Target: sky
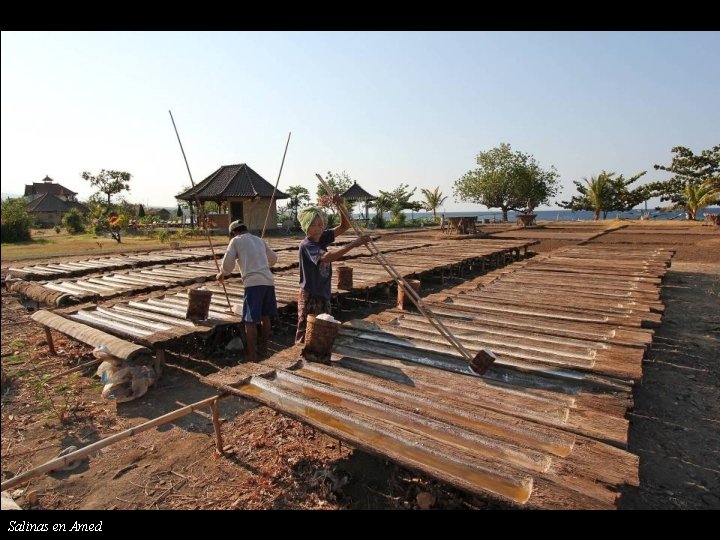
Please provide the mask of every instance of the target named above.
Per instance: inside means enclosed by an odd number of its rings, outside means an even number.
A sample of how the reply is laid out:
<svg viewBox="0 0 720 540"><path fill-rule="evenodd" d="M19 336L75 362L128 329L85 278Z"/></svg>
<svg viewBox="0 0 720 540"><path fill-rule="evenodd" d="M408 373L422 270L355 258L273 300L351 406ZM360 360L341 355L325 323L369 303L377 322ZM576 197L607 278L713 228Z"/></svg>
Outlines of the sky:
<svg viewBox="0 0 720 540"><path fill-rule="evenodd" d="M390 190L403 183L419 188L439 188L447 197L442 211L488 210L477 204L454 199L452 183L476 165L476 155L504 143L533 156L543 168L556 167L563 186L555 201L568 200L576 191L572 182L607 170L627 177L647 169L640 183L668 178L669 174L652 169L654 164L670 165L673 146L686 146L696 153L720 143L720 32L163 32L1 32L1 180L3 196L23 194L25 184L40 181L47 175L85 199L94 191L80 173L112 169L132 173L127 200L149 206L175 206L174 196L191 183L168 112L172 112L196 184L222 165L246 163L273 185L277 180L288 134L292 133L278 188L301 185L316 194L316 173L345 171L367 191ZM558 207L556 201L540 209Z"/></svg>

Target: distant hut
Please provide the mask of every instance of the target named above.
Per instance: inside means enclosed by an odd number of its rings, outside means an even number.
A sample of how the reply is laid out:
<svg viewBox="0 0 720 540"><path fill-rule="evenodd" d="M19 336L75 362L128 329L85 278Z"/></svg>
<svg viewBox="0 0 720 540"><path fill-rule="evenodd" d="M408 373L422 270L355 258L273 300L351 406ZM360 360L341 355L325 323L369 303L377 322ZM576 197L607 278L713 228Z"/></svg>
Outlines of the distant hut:
<svg viewBox="0 0 720 540"><path fill-rule="evenodd" d="M361 202L365 202L365 219L369 219L369 202L377 199L377 197L370 194L355 182L354 182L352 186L341 195L346 201L350 201L354 203Z"/></svg>
<svg viewBox="0 0 720 540"><path fill-rule="evenodd" d="M77 193L57 183L47 175L42 181L25 186L24 197L29 201L25 206L26 210L33 218L38 227L51 227L61 224L62 216L74 207L86 215L89 211L88 207L76 201Z"/></svg>
<svg viewBox="0 0 720 540"><path fill-rule="evenodd" d="M219 213L208 216L209 222L208 227L227 230L229 223L236 220L242 220L250 230L257 231L262 230L267 212L270 207L270 216L268 220L267 230L277 229L276 218L276 200L290 198L286 194L278 190L275 194L275 198L270 206L274 186L244 163L242 164L222 166L202 181L192 188L176 196L177 199L185 201L192 207L195 203L195 193L201 204L212 201L219 206Z"/></svg>

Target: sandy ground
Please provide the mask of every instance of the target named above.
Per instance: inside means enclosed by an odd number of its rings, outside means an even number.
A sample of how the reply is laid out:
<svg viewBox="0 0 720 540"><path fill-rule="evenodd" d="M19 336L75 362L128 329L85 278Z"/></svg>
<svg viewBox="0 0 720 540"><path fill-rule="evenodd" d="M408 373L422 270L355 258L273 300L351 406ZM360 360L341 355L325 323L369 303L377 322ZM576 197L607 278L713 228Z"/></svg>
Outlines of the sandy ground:
<svg viewBox="0 0 720 540"><path fill-rule="evenodd" d="M456 490L435 480L359 451L269 409L232 397L220 403L224 444L231 447L228 457L215 457L212 423L207 409L106 447L73 470L50 473L10 491L22 507L41 509L407 509L419 508L462 509L500 508L497 504ZM720 509L720 323L720 232L706 227L635 227L603 235L590 242L637 243L676 246L678 251L663 287L666 316L645 359L643 382L635 388L635 408L628 413L631 421L629 450L640 456L640 487L626 490L618 503L622 509ZM57 335L58 357L49 356L43 332L14 296L2 290L2 481L48 461L69 446L83 446L216 393L190 376L173 368L141 399L127 403L105 402L100 396L101 385L92 369L64 375L47 382L47 378L91 359L89 348ZM547 252L575 242L564 228L543 228L537 252ZM292 342L292 326L276 328L270 349L280 351ZM368 311L347 305L341 320L365 316ZM220 367L233 359L221 352L209 355L208 361ZM204 367L174 359L186 367L202 372ZM411 234L439 237L436 231Z"/></svg>

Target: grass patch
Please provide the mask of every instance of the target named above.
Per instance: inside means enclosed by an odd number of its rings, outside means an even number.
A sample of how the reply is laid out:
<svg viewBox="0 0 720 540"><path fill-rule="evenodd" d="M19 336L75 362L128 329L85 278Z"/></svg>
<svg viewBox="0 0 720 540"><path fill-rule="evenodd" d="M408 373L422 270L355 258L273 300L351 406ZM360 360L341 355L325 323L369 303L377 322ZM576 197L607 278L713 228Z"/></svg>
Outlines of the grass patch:
<svg viewBox="0 0 720 540"><path fill-rule="evenodd" d="M55 256L87 255L90 257L130 251L138 251L160 249L168 249L168 245L160 242L156 236L140 235L122 235L122 242L118 243L108 237L99 237L90 233L71 235L64 231L59 234L53 232L53 236L38 236L34 231L32 240L28 242L2 244L2 260L19 260L29 258L47 258ZM184 237L182 241L183 247L200 246L207 246L207 239L203 236L198 237ZM221 236L213 237L213 245L218 246L227 246L227 240ZM174 239L174 234L167 238Z"/></svg>

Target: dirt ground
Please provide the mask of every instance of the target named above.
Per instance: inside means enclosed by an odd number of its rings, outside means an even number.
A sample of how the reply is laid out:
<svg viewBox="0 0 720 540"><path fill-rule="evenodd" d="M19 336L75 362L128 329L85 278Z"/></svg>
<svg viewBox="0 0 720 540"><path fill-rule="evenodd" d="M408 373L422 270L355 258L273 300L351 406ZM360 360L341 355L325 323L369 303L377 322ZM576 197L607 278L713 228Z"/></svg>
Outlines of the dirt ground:
<svg viewBox="0 0 720 540"><path fill-rule="evenodd" d="M103 448L75 469L43 475L9 491L23 508L48 509L497 509L498 504L458 491L438 481L355 449L270 409L235 397L220 402L224 444L230 447L227 457L217 457L209 408ZM629 450L640 456L640 487L626 490L618 503L621 509L720 509L720 312L720 231L700 226L687 228L638 228L639 233L609 233L590 242L635 243L675 246L679 249L664 283L663 298L668 309L644 362L644 378L635 390L635 408L628 413L631 420ZM93 375L95 368L63 375L63 371L92 359L91 349L55 333L56 357L50 357L42 328L30 320L28 311L2 288L2 481L50 460L69 446L81 447L217 393L185 372L169 367L160 382L139 400L120 404L100 398L101 381ZM279 351L292 344L292 321L275 329L270 350ZM231 356L218 351L205 359L212 370L232 362ZM339 316L343 320L365 316L368 310L348 303ZM572 242L544 238L535 251L547 252ZM170 362L201 372L206 368L185 358L173 357ZM411 236L438 235L428 231Z"/></svg>

